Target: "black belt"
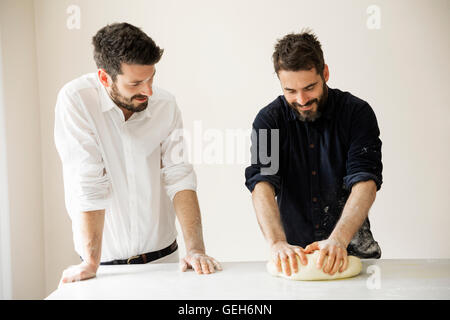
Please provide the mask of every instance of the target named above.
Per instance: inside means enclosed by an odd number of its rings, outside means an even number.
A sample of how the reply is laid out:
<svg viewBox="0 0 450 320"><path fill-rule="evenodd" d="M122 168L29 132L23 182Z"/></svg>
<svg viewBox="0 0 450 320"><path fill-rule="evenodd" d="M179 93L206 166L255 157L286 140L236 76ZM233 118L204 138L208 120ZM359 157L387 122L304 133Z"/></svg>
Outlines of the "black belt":
<svg viewBox="0 0 450 320"><path fill-rule="evenodd" d="M171 245L165 248L160 250L139 255L131 257L127 259L120 260L116 260L105 262L100 263L100 265L110 265L133 264L145 264L155 260L159 259L172 253L176 251L178 247L176 239Z"/></svg>

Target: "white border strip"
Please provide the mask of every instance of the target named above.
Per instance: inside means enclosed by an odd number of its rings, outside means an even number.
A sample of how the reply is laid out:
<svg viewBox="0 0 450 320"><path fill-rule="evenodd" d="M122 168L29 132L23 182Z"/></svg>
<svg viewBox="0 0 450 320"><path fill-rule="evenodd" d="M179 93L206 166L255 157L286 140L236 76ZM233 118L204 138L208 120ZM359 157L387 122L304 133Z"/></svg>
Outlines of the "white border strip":
<svg viewBox="0 0 450 320"><path fill-rule="evenodd" d="M7 149L6 134L6 125L4 99L3 76L3 70L2 45L1 28L0 30L0 299L12 299L11 258L10 233L10 212L8 186L8 179L7 158L6 153Z"/></svg>

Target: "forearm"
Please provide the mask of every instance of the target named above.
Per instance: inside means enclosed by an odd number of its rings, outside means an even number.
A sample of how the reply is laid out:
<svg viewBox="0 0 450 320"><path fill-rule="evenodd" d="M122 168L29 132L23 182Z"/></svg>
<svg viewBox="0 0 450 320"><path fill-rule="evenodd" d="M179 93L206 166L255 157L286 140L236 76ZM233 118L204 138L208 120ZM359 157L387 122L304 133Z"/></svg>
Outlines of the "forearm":
<svg viewBox="0 0 450 320"><path fill-rule="evenodd" d="M279 210L275 197L275 193L271 184L263 181L256 184L256 185L252 193L252 199L258 222L261 230L265 238L269 243L271 245L278 241L286 241L286 238L284 230L282 226Z"/></svg>
<svg viewBox="0 0 450 320"><path fill-rule="evenodd" d="M341 217L332 233L331 232L330 238L334 238L347 247L354 235L359 229L368 215L370 209L376 197L376 185L374 181L370 180L368 181L360 182L354 185L350 195L344 207Z"/></svg>
<svg viewBox="0 0 450 320"><path fill-rule="evenodd" d="M174 208L182 230L186 248L186 252L196 252L205 253L205 248L203 239L201 217L200 210L196 191L191 190L183 190L176 193L173 199Z"/></svg>
<svg viewBox="0 0 450 320"><path fill-rule="evenodd" d="M81 212L80 223L80 232L83 244L82 251L83 249L82 257L85 262L90 265L99 267L98 266L100 263L101 257L102 237L103 231L105 210L97 210L95 211Z"/></svg>

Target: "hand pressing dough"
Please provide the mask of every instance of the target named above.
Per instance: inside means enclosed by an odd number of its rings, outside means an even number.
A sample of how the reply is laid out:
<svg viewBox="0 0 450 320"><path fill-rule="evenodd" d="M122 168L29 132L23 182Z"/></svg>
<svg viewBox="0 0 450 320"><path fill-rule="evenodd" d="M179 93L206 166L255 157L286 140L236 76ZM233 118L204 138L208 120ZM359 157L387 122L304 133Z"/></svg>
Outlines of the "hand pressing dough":
<svg viewBox="0 0 450 320"><path fill-rule="evenodd" d="M328 256L325 257L322 269L318 269L316 265L319 258L320 251L318 249L312 253L306 255L308 262L306 266L301 264L299 256L297 256L298 270L297 274L292 272L290 276L285 275L283 272L279 273L276 267L272 260L269 261L266 266L268 271L271 275L281 277L292 280L330 280L346 278L352 277L357 275L361 272L362 268L362 264L359 258L352 256L348 256L348 266L346 270L342 273L338 271L333 275L327 274L322 270L326 265L328 258ZM292 265L291 268L292 271Z"/></svg>

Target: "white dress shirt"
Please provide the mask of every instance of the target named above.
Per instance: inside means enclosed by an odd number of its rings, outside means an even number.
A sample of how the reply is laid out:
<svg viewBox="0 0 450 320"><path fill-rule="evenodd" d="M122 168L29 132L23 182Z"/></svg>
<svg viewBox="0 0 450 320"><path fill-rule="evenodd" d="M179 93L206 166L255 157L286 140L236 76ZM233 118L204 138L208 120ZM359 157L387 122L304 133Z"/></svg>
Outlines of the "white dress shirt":
<svg viewBox="0 0 450 320"><path fill-rule="evenodd" d="M135 113L126 121L123 113L111 99L95 73L84 75L66 84L58 94L55 112L55 126L54 135L56 147L62 161L66 207L72 222L73 237L75 249L79 255L83 256L79 224L80 212L105 209L105 219L102 243L101 262L127 258L140 254L162 249L171 244L176 239L175 214L172 203L173 198L179 190L196 190L196 176L192 165L183 160L182 118L174 97L169 92L153 86L153 94L148 101L148 107L144 111Z"/></svg>

